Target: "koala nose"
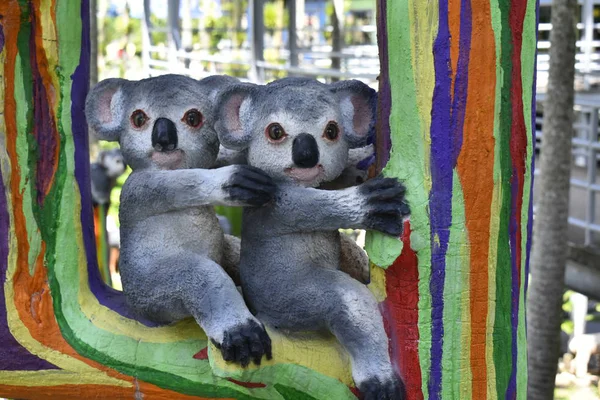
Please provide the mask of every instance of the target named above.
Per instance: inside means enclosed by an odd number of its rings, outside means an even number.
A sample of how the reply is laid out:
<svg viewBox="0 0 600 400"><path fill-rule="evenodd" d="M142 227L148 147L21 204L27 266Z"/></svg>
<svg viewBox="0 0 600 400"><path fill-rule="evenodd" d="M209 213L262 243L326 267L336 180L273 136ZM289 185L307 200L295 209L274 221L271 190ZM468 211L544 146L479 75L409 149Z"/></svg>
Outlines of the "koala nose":
<svg viewBox="0 0 600 400"><path fill-rule="evenodd" d="M177 130L175 125L170 119L166 118L158 118L155 122L153 127L152 136L152 146L158 151L168 151L176 149L178 143Z"/></svg>
<svg viewBox="0 0 600 400"><path fill-rule="evenodd" d="M292 157L294 164L301 168L311 168L317 165L319 158L319 151L317 143L313 136L305 133L302 133L294 139L292 147Z"/></svg>

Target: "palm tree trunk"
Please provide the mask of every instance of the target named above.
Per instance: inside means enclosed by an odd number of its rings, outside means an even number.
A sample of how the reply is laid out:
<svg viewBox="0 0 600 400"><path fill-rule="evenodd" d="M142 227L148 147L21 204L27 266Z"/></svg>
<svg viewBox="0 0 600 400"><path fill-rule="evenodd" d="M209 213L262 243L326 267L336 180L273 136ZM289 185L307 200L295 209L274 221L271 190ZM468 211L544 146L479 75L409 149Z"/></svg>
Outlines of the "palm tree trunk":
<svg viewBox="0 0 600 400"><path fill-rule="evenodd" d="M528 345L529 363L528 400L552 399L559 352L562 296L563 295L565 266L567 259L567 242L565 236L568 226L568 208L570 183L572 120L574 97L574 72L577 13L577 0L554 0L552 4L552 24L548 89L544 111L543 134L541 156L541 179L539 189L542 194L538 203L535 223L531 267L532 274L528 302Z"/></svg>

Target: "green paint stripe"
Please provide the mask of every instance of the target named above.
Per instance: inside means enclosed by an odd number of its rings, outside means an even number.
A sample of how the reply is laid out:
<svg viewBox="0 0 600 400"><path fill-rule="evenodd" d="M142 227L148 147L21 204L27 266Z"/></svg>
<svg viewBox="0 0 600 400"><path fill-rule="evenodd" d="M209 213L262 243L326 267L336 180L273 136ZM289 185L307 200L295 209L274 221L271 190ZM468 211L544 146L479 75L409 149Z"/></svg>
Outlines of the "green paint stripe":
<svg viewBox="0 0 600 400"><path fill-rule="evenodd" d="M460 391L460 385L463 380L461 367L465 359L470 360L470 339L466 343L463 339L463 330L467 330L469 321L462 321L464 308L470 309L468 279L463 280L462 276L468 275L470 263L469 252L463 250L468 248L468 244L464 202L464 195L458 174L455 169L453 173L452 221L446 259L446 283L444 289L444 336L442 366L444 372L442 376L442 399L451 399L466 398Z"/></svg>
<svg viewBox="0 0 600 400"><path fill-rule="evenodd" d="M501 14L499 0L490 0L490 7L492 27L494 34L496 58L496 75L495 98L494 121L494 130L493 134L495 140L493 178L496 186L500 185L501 175L500 155L502 150L500 144L501 130L501 116L504 74L503 67L501 63L502 55L502 42L501 38L502 26L502 16ZM498 399L498 393L496 387L497 378L494 360L494 354L496 351L496 346L495 336L492 335L492 348L489 350L486 344L486 361L488 364L487 395L488 393L488 400L493 400ZM495 327L497 291L496 293L497 279L497 263L490 262L488 272L489 287L488 290L489 296L488 319L492 319ZM489 257L490 261L494 259L498 256L498 247L500 216L494 208L491 213L490 230L490 242ZM491 351L491 360L487 355Z"/></svg>
<svg viewBox="0 0 600 400"><path fill-rule="evenodd" d="M41 236L34 213L35 199L35 163L36 147L35 138L29 134L32 130L33 113L32 80L15 79L14 94L16 105L16 114L17 136L16 143L17 157L21 174L20 189L23 201L23 212L25 219L27 235L29 245L28 260L29 270L32 275L35 268L35 262L41 250ZM17 41L18 52L15 64L15 77L31 76L29 42L29 38L31 31L31 26L27 10L21 17L21 23Z"/></svg>
<svg viewBox="0 0 600 400"><path fill-rule="evenodd" d="M512 119L510 97L512 64L511 59L512 50L511 33L509 26L509 2L503 1L499 3L501 23L501 55L500 62L503 72L501 84L500 124L497 141L499 148L500 169L502 190L501 200L502 204L498 239L496 281L496 302L494 332L494 361L496 376L496 389L498 398L504 398L506 393L511 372L512 356L510 349L512 337L511 326L511 284L512 280L511 269L511 253L509 243L509 224L511 204L511 192L510 181L512 173L511 157L509 152Z"/></svg>
<svg viewBox="0 0 600 400"><path fill-rule="evenodd" d="M533 142L532 109L532 100L534 80L534 73L536 66L535 54L537 45L536 36L536 10L537 4L536 0L529 0L524 21L522 52L521 51L524 116L527 135L527 153L523 200L523 204L521 212L522 230L522 243L521 278L519 309L519 315L517 335L519 373L517 377L517 399L526 400L527 388L527 355L525 299L526 265L529 211L531 191L530 185L533 174L531 165L535 143Z"/></svg>

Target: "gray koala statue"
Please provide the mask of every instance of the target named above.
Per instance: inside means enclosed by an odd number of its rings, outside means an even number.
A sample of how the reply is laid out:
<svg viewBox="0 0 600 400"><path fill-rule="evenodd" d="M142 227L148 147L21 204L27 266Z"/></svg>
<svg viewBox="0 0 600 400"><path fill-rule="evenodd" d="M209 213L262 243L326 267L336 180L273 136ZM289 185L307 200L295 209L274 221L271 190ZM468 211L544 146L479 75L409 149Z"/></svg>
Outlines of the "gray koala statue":
<svg viewBox="0 0 600 400"><path fill-rule="evenodd" d="M273 178L277 185L274 202L264 207L244 209L240 266L240 275L244 296L250 308L261 321L275 328L290 331L330 330L350 354L354 381L366 399L405 399L404 384L390 360L387 337L377 301L367 287L340 270L340 228L373 229L396 236L401 234L404 220L410 211L404 197L405 189L395 178L375 178L357 186L339 190L323 190L316 187L339 177L347 163L349 149L364 146L365 139L372 130L375 110L375 92L359 81L347 81L329 85L301 78L288 78L263 86L237 84L226 88L219 97L215 127L222 145L234 150L246 150L249 165L260 168Z"/></svg>
<svg viewBox="0 0 600 400"><path fill-rule="evenodd" d="M97 84L89 94L86 103L86 118L100 139L118 141L125 160L133 171L123 186L120 206L121 252L120 267L124 292L129 305L144 317L163 323L169 323L192 316L221 351L223 358L247 366L251 360L259 364L263 355L271 358L271 342L261 322L250 313L234 283L222 266L236 257L228 253L226 240L212 205L243 206L259 206L271 201L276 187L270 177L256 168L245 165L235 165L212 169L219 152L219 141L213 125L215 119L214 102L219 90L238 81L224 76L213 76L199 81L179 75L166 75L138 81L108 79Z"/></svg>

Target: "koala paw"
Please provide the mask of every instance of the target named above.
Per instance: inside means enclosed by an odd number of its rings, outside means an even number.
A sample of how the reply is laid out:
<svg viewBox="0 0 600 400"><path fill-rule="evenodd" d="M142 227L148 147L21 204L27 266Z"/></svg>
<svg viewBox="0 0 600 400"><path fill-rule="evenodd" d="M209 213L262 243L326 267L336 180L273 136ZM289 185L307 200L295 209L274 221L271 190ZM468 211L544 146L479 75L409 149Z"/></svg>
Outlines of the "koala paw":
<svg viewBox="0 0 600 400"><path fill-rule="evenodd" d="M257 365L259 365L264 354L269 361L272 357L271 348L271 341L263 326L255 320L249 320L245 323L237 326L225 332L223 340L221 344L214 343L221 351L224 361L239 362L242 367L247 367L251 360Z"/></svg>
<svg viewBox="0 0 600 400"><path fill-rule="evenodd" d="M364 400L403 400L407 398L405 386L402 380L397 377L381 382L378 378L374 377L367 380L358 386Z"/></svg>
<svg viewBox="0 0 600 400"><path fill-rule="evenodd" d="M401 236L403 229L403 221L410 213L410 209L405 199L406 188L395 178L389 178L377 177L366 182L358 187L360 191L366 198L366 210L365 223L368 228L380 231L393 236Z"/></svg>
<svg viewBox="0 0 600 400"><path fill-rule="evenodd" d="M256 206L260 206L268 202L272 199L276 189L276 186L268 175L260 169L246 165L233 166L234 170L227 182L222 187L226 193L228 200L243 205Z"/></svg>

